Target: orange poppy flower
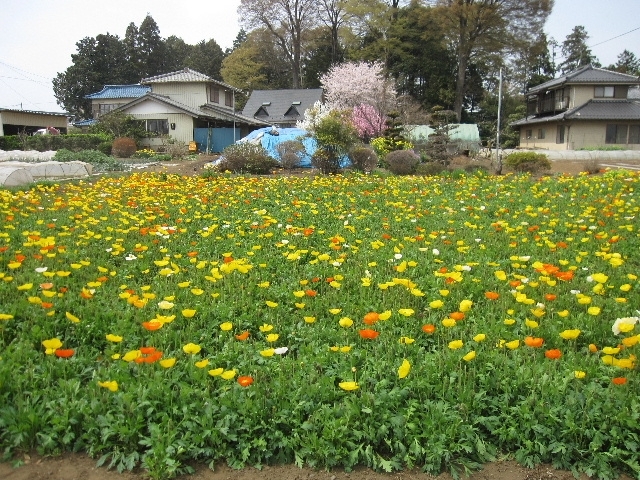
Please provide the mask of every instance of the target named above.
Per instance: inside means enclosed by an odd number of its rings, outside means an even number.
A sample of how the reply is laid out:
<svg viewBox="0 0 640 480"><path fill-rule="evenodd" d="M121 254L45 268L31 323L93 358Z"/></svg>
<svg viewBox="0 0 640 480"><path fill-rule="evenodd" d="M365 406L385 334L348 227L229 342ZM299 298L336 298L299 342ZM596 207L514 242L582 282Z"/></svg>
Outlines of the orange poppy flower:
<svg viewBox="0 0 640 480"><path fill-rule="evenodd" d="M379 319L379 314L375 312L370 312L366 314L365 313L363 320L363 322L367 325L372 325L376 323Z"/></svg>
<svg viewBox="0 0 640 480"><path fill-rule="evenodd" d="M534 348L540 348L544 343L544 339L539 337L535 337L527 336L524 341L527 346Z"/></svg>
<svg viewBox="0 0 640 480"><path fill-rule="evenodd" d="M496 292L490 291L486 292L485 293L485 297L490 300L496 300L498 299L500 295Z"/></svg>
<svg viewBox="0 0 640 480"><path fill-rule="evenodd" d="M153 321L142 322L142 326L147 330L150 331L154 331L159 329L162 328L162 323L158 321L152 320Z"/></svg>
<svg viewBox="0 0 640 480"><path fill-rule="evenodd" d="M457 311L449 314L449 317L454 320L457 321L463 320L465 318L465 314L463 312Z"/></svg>
<svg viewBox="0 0 640 480"><path fill-rule="evenodd" d="M382 233L382 238L386 240L388 240L392 238L392 236L386 233L384 233L383 235Z"/></svg>
<svg viewBox="0 0 640 480"><path fill-rule="evenodd" d="M509 282L509 285L514 288L520 286L522 282L519 280L513 280Z"/></svg>
<svg viewBox="0 0 640 480"><path fill-rule="evenodd" d="M588 348L591 353L596 353L598 350L597 346L595 344L591 343Z"/></svg>
<svg viewBox="0 0 640 480"><path fill-rule="evenodd" d="M545 293L544 297L546 301L553 301L558 297L554 294L548 294L550 293L546 294Z"/></svg>
<svg viewBox="0 0 640 480"><path fill-rule="evenodd" d="M192 258L197 256L198 254L198 252L196 251L191 251L187 253L187 257L188 257Z"/></svg>
<svg viewBox="0 0 640 480"><path fill-rule="evenodd" d="M308 289L304 291L307 296L314 297L318 294L317 293L316 291L311 289Z"/></svg>
<svg viewBox="0 0 640 480"><path fill-rule="evenodd" d="M562 354L560 350L558 349L551 349L546 351L545 352L545 357L549 359L555 360L561 358Z"/></svg>
<svg viewBox="0 0 640 480"><path fill-rule="evenodd" d="M41 306L46 309L51 308L53 307L53 303L47 302L43 302L42 301Z"/></svg>
<svg viewBox="0 0 640 480"><path fill-rule="evenodd" d="M43 283L39 285L42 290L48 290L52 288L53 288L54 284L52 283Z"/></svg>
<svg viewBox="0 0 640 480"><path fill-rule="evenodd" d="M624 385L627 381L628 380L624 377L616 377L612 379L612 383L616 385Z"/></svg>
<svg viewBox="0 0 640 480"><path fill-rule="evenodd" d="M57 357L62 358L68 358L74 355L75 351L72 349L56 349L54 353Z"/></svg>
<svg viewBox="0 0 640 480"><path fill-rule="evenodd" d="M26 256L22 254L16 254L15 258L17 262L21 263L22 262L26 259Z"/></svg>
<svg viewBox="0 0 640 480"><path fill-rule="evenodd" d="M425 333L429 334L433 334L436 330L436 329L435 325L431 324L426 324L422 326L422 331Z"/></svg>
<svg viewBox="0 0 640 480"><path fill-rule="evenodd" d="M375 339L379 336L379 332L371 329L361 329L363 330L359 330L359 335L364 339Z"/></svg>
<svg viewBox="0 0 640 480"><path fill-rule="evenodd" d="M235 336L236 339L242 341L246 340L250 335L249 331L245 331L240 334L236 335Z"/></svg>
<svg viewBox="0 0 640 480"><path fill-rule="evenodd" d="M66 293L68 290L68 288L66 287L61 287L57 290L61 293Z"/></svg>
<svg viewBox="0 0 640 480"><path fill-rule="evenodd" d="M96 279L96 281L103 283L109 280L109 277L105 276L101 276Z"/></svg>
<svg viewBox="0 0 640 480"><path fill-rule="evenodd" d="M155 347L141 347L140 350L141 353L146 355L154 353L156 351Z"/></svg>
<svg viewBox="0 0 640 480"><path fill-rule="evenodd" d="M243 387L247 387L251 385L254 381L254 379L250 376L239 376L237 380L238 384L239 384Z"/></svg>
<svg viewBox="0 0 640 480"><path fill-rule="evenodd" d="M330 283L334 281L335 280L334 277L327 277L326 280L327 283Z"/></svg>
<svg viewBox="0 0 640 480"><path fill-rule="evenodd" d="M234 261L233 257L229 256L228 257L224 257L223 263L228 264L226 263L230 263Z"/></svg>
<svg viewBox="0 0 640 480"><path fill-rule="evenodd" d="M442 267L437 271L442 274L447 273L448 270L447 267Z"/></svg>

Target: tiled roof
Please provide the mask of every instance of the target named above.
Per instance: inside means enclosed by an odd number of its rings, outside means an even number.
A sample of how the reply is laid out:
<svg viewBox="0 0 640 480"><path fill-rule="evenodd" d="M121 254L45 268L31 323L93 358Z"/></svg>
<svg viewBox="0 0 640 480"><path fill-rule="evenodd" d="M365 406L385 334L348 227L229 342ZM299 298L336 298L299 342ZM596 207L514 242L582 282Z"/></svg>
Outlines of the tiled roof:
<svg viewBox="0 0 640 480"><path fill-rule="evenodd" d="M612 71L587 65L565 75L548 81L532 88L527 91L527 94L535 94L541 91L554 88L566 84L640 84L640 79L635 76Z"/></svg>
<svg viewBox="0 0 640 480"><path fill-rule="evenodd" d="M322 89L284 89L282 90L254 90L251 95L244 108L241 114L247 117L257 117L261 120L271 123L290 123L296 120L302 120L305 110L312 106L317 101L322 100ZM257 115L260 110L268 114ZM297 110L299 116L294 115Z"/></svg>
<svg viewBox="0 0 640 480"><path fill-rule="evenodd" d="M206 104L199 108L191 107L174 100L166 96L149 92L145 96L133 100L113 111L121 111L149 99L161 102L174 107L193 117L208 119L216 119L228 121L235 121L239 123L247 123L251 125L269 125L256 119L245 117L239 114L233 115L232 111L212 104Z"/></svg>
<svg viewBox="0 0 640 480"><path fill-rule="evenodd" d="M626 100L597 100L593 99L580 106L556 115L543 117L530 117L519 120L510 124L513 126L519 126L569 120L593 120L626 121L640 121L640 101Z"/></svg>
<svg viewBox="0 0 640 480"><path fill-rule="evenodd" d="M225 88L238 91L238 89L225 83L214 79L204 74L188 68L183 68L185 69L156 76L145 78L141 80L141 84L165 83L176 82L182 83L207 82L215 83Z"/></svg>
<svg viewBox="0 0 640 480"><path fill-rule="evenodd" d="M133 98L141 97L152 89L150 87L138 84L132 85L105 85L101 91L87 95L85 98L90 99L110 99Z"/></svg>

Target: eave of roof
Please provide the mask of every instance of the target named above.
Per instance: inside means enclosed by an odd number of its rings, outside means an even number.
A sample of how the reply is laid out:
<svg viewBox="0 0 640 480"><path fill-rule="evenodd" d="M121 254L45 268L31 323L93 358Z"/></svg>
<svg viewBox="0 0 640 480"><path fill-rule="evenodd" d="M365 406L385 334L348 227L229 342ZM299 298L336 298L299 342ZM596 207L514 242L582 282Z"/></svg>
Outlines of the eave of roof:
<svg viewBox="0 0 640 480"><path fill-rule="evenodd" d="M547 90L567 84L636 84L640 83L640 78L635 76L612 71L600 68L593 67L592 65L587 65L560 77L545 82L530 89L525 94L532 95L542 91Z"/></svg>
<svg viewBox="0 0 640 480"><path fill-rule="evenodd" d="M587 121L640 121L640 102L632 100L595 100L593 99L582 105L556 115L541 117L528 117L511 123L510 126L519 126L570 120Z"/></svg>

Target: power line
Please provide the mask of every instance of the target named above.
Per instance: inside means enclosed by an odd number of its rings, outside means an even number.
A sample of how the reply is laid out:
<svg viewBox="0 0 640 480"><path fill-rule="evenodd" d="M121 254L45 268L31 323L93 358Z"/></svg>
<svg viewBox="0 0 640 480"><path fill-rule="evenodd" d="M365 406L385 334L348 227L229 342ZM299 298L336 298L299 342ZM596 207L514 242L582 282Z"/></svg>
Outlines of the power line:
<svg viewBox="0 0 640 480"><path fill-rule="evenodd" d="M637 27L637 28L616 36L604 41L591 45L589 45L589 48L597 46L608 42L612 40L616 39L633 32L639 30L640 30L640 27Z"/></svg>
<svg viewBox="0 0 640 480"><path fill-rule="evenodd" d="M19 68L4 62L0 59L0 64L5 66L17 72L24 74L42 78L47 80L49 81L53 80L51 78L23 70Z"/></svg>
<svg viewBox="0 0 640 480"><path fill-rule="evenodd" d="M52 86L50 85L40 81L27 78L13 77L0 75L0 78L12 79L22 81L27 81L35 83L43 86L49 88Z"/></svg>

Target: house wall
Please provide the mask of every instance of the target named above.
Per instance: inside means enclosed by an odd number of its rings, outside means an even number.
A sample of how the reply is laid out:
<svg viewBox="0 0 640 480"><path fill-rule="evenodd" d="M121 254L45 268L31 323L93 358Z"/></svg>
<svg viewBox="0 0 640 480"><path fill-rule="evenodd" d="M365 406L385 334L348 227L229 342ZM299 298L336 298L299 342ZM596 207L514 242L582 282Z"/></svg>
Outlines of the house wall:
<svg viewBox="0 0 640 480"><path fill-rule="evenodd" d="M594 85L575 85L571 87L570 104L570 108L574 108L578 106L582 105L586 103L590 100L594 98Z"/></svg>
<svg viewBox="0 0 640 480"><path fill-rule="evenodd" d="M96 99L92 100L91 109L93 118L97 119L101 116L100 109L100 105L114 105L113 109L117 108L128 103L135 98L128 98L126 99L120 98L116 99Z"/></svg>
<svg viewBox="0 0 640 480"><path fill-rule="evenodd" d="M558 122L550 123L538 126L534 125L521 127L520 132L520 148L536 148L552 150L577 150L590 147L621 147L627 150L640 150L640 144L606 144L606 127L607 123L627 123L625 122L597 121L579 121L577 122L565 122L565 142L562 144L556 144L556 138ZM545 139L542 140L537 138L538 132L538 128L545 128L546 132ZM527 138L527 130L532 130L532 138ZM633 123L637 125L637 121Z"/></svg>
<svg viewBox="0 0 640 480"><path fill-rule="evenodd" d="M153 93L168 96L173 100L182 104L196 108L207 103L207 87L206 83L198 83L169 82L165 83L155 83L151 85Z"/></svg>
<svg viewBox="0 0 640 480"><path fill-rule="evenodd" d="M170 127L169 136L182 144L187 144L193 140L194 119L190 116L182 113L133 113L127 110L127 113L140 120L155 119L160 120L167 119ZM163 144L160 138L151 138L143 139L142 144L146 146L150 146L155 148ZM171 129L171 124L175 124L175 129Z"/></svg>

